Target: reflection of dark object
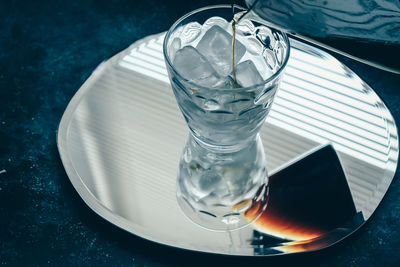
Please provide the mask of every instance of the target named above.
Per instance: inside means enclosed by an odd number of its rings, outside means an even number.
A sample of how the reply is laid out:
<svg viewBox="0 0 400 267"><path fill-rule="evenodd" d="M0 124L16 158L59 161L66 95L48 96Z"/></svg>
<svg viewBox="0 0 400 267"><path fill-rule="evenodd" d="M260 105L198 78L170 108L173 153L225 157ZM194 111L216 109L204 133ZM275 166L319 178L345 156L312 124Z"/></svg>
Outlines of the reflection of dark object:
<svg viewBox="0 0 400 267"><path fill-rule="evenodd" d="M315 238L343 225L357 213L347 181L339 160L332 146L328 145L283 169L269 177L269 198L266 210L262 215L254 224L259 231L288 240L305 240Z"/></svg>
<svg viewBox="0 0 400 267"><path fill-rule="evenodd" d="M271 236L267 236L260 232L254 230L254 235L252 244L254 247L254 251L255 255L264 255L268 251L273 251L273 253L286 252L300 252L316 250L332 245L344 238L350 234L356 229L361 226L364 222L363 216L361 212L359 212L354 216L352 217L342 225L325 234L312 239L300 241L296 241L288 242L288 240L278 238Z"/></svg>
<svg viewBox="0 0 400 267"><path fill-rule="evenodd" d="M342 38L334 38L332 37L323 39L315 37L314 40L325 44L329 46L356 57L376 63L381 64L387 67L392 68L400 72L400 56L399 54L400 44L387 43L377 42L371 42L354 39Z"/></svg>

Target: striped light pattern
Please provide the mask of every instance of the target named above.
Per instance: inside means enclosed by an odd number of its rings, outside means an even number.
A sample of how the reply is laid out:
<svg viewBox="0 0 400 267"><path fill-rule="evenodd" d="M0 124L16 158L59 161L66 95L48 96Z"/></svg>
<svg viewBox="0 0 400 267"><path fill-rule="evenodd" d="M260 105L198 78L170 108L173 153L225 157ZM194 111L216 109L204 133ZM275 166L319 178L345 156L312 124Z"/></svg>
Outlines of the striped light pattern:
<svg viewBox="0 0 400 267"><path fill-rule="evenodd" d="M298 151L297 145L302 149L309 149L318 144L332 143L342 159L347 159L342 161L357 208L363 211L365 218L369 217L377 204L383 191L376 195L374 192L381 187L381 183L388 184L386 177L393 177L397 162L398 146L397 134L393 119L381 101L369 86L335 59L324 53L318 53L316 50L292 40L291 56L279 91L267 119L267 127L274 126L285 130L295 135L298 140L294 143L292 137L288 140L271 139L270 132L263 136L267 157L273 162L271 167L276 167L308 150ZM121 66L167 83L169 82L163 59L162 46L164 34L132 49L118 62ZM269 146L275 146L276 155L271 151ZM385 177L384 172L389 172Z"/></svg>

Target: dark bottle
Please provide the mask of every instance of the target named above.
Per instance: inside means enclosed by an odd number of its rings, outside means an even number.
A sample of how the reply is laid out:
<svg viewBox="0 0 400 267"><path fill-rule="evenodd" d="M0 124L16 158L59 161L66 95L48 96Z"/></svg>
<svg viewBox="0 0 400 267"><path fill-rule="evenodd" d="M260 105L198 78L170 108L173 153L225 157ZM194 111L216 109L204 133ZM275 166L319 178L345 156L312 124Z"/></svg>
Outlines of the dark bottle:
<svg viewBox="0 0 400 267"><path fill-rule="evenodd" d="M384 70L400 74L400 0L395 0L245 0L248 7L253 7L248 16L258 16L264 21L284 31L290 35L305 40L322 47Z"/></svg>

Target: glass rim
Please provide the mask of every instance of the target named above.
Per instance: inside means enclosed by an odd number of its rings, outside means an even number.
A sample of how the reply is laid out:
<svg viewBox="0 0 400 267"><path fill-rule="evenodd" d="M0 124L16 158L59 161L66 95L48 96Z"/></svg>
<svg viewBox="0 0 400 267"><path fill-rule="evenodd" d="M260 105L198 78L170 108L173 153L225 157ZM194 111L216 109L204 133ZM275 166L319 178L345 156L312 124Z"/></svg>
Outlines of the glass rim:
<svg viewBox="0 0 400 267"><path fill-rule="evenodd" d="M168 55L167 50L167 43L172 33L182 21L191 16L198 13L209 10L214 9L223 9L227 8L231 9L233 6L226 4L220 5L212 5L196 9L184 15L177 20L170 28L167 32L164 38L163 45L163 52L166 63L174 73L176 75L190 85L196 88L207 90L219 91L230 92L244 91L257 88L266 84L273 80L280 75L287 64L289 59L290 51L290 42L288 37L284 32L272 27L268 26L266 27L276 30L280 33L287 44L287 51L284 59L282 64L277 71L261 83L245 87L235 88L216 88L204 86L195 83L182 76L175 68L172 63ZM237 8L245 11L246 9L238 5L233 5Z"/></svg>

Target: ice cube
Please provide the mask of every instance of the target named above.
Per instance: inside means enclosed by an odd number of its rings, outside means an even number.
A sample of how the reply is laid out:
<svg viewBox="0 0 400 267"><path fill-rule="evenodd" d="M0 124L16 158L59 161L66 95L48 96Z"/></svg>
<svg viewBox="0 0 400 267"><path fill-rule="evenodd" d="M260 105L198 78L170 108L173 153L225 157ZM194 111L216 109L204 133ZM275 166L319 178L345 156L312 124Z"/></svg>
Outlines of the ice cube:
<svg viewBox="0 0 400 267"><path fill-rule="evenodd" d="M215 25L208 30L204 35L200 41L197 46L197 50L203 55L204 55L221 77L226 77L231 72L232 68L232 35L230 34L219 26ZM235 63L236 65L245 53L246 49L243 44L236 40L235 43Z"/></svg>
<svg viewBox="0 0 400 267"><path fill-rule="evenodd" d="M230 76L226 76L224 79L222 78L213 86L214 88L227 89L237 88L238 86L234 81L232 77Z"/></svg>
<svg viewBox="0 0 400 267"><path fill-rule="evenodd" d="M230 25L226 20L220 17L215 17L217 16L207 19L203 24L203 30L206 31L210 28L216 25L220 26L222 29L229 30L231 26Z"/></svg>
<svg viewBox="0 0 400 267"><path fill-rule="evenodd" d="M186 46L181 49L177 51L174 59L173 63L177 71L185 78L199 85L211 87L219 81L218 75L212 66L203 55L200 54L194 47L190 46Z"/></svg>
<svg viewBox="0 0 400 267"><path fill-rule="evenodd" d="M236 69L236 77L237 81L241 86L246 87L258 84L263 82L263 79L253 62L251 60L247 60L243 62L242 62L236 66L235 71Z"/></svg>
<svg viewBox="0 0 400 267"><path fill-rule="evenodd" d="M200 35L202 28L201 24L200 24L197 22L191 22L184 26L184 27L180 36L182 40L184 46L194 41Z"/></svg>
<svg viewBox="0 0 400 267"><path fill-rule="evenodd" d="M214 172L210 170L209 170L204 171L204 172L199 180L199 189L203 191L205 193L209 193L219 188L217 187L223 182L221 176L217 173Z"/></svg>
<svg viewBox="0 0 400 267"><path fill-rule="evenodd" d="M170 58L174 58L176 53L181 47L181 42L180 38L174 38L170 45L169 44L170 48Z"/></svg>

